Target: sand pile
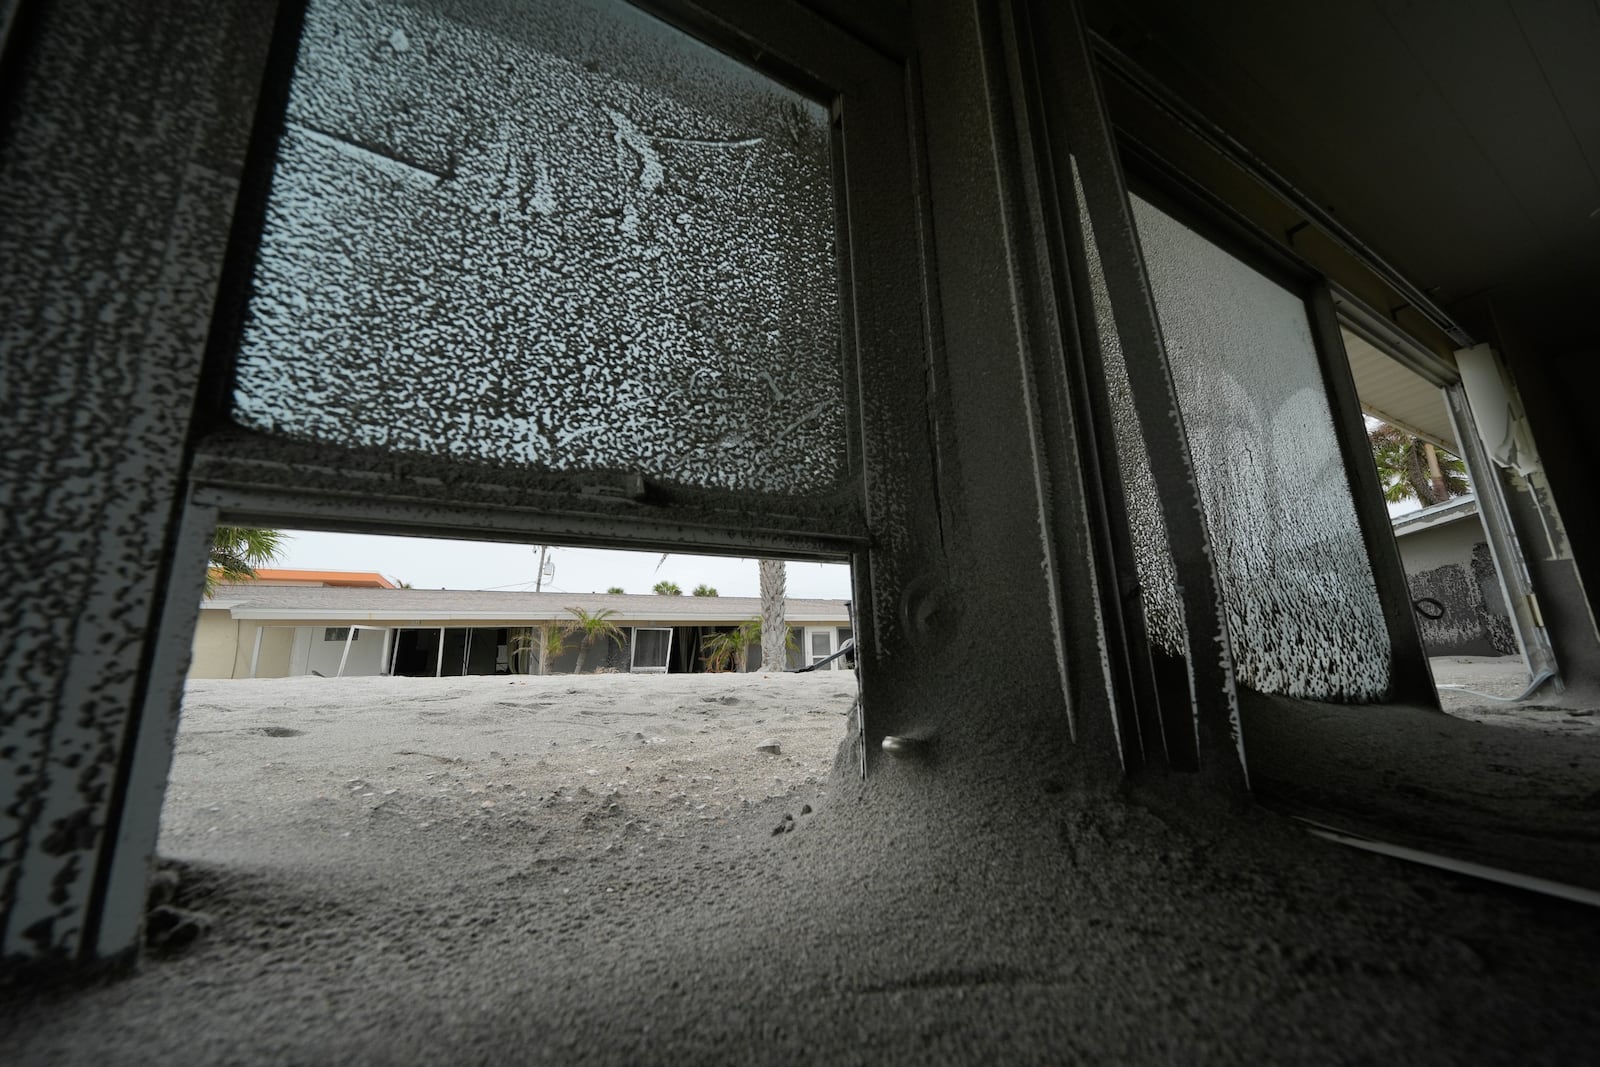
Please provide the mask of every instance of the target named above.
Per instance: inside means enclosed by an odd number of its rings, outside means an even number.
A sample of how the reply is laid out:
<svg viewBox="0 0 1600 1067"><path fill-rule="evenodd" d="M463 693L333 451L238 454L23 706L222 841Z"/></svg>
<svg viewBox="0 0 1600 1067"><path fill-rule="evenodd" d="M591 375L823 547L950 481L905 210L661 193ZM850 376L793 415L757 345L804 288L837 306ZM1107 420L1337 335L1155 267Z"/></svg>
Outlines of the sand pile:
<svg viewBox="0 0 1600 1067"><path fill-rule="evenodd" d="M179 861L174 905L210 930L115 986L16 1005L0 1029L11 1062L575 1063L1282 1062L1575 1062L1591 1055L1600 1025L1593 984L1600 914L1323 845L1262 811L1221 812L1161 799L1161 783L1122 795L1087 789L1055 737L998 737L980 759L966 745L918 762L879 761L864 788L843 742L853 679L824 675L197 683L192 689L161 849Z"/></svg>

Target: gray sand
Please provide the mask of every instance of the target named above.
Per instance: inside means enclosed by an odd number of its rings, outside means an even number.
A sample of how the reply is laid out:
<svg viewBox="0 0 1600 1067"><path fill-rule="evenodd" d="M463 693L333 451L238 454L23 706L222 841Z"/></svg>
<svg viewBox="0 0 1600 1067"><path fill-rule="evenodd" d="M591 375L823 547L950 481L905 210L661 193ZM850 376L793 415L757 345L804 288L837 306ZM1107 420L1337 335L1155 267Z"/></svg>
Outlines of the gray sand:
<svg viewBox="0 0 1600 1067"><path fill-rule="evenodd" d="M100 989L34 999L0 1016L0 1045L13 1063L501 1063L1000 1062L1569 1063L1592 1059L1600 1031L1600 913L1329 846L1258 807L1227 813L1164 800L1161 782L1107 798L1078 788L1062 751L999 737L987 762L882 763L864 791L842 742L853 679L824 675L212 682L192 683L161 847L179 878L176 905L203 913L211 930L188 949L149 958L135 977Z"/></svg>

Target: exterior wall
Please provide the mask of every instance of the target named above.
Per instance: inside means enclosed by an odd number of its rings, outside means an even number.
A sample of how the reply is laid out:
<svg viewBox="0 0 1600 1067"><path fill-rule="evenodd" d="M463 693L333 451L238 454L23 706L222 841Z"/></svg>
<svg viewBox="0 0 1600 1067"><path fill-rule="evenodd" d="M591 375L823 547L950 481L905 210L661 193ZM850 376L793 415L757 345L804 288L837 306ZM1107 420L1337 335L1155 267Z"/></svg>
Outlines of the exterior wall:
<svg viewBox="0 0 1600 1067"><path fill-rule="evenodd" d="M312 627L301 626L294 629L288 674L296 677L309 674L311 667L312 637Z"/></svg>
<svg viewBox="0 0 1600 1067"><path fill-rule="evenodd" d="M255 678L290 677L296 633L296 628L277 626L266 626L261 628L262 632L261 646L256 662ZM234 678L251 678L250 668L255 636L253 627L246 623L247 630L241 635L241 652L242 662L236 660Z"/></svg>
<svg viewBox="0 0 1600 1067"><path fill-rule="evenodd" d="M1443 606L1444 614L1436 620L1418 612L1419 627L1429 655L1514 655L1520 652L1482 527L1474 516L1405 534L1397 539L1413 600L1433 599Z"/></svg>
<svg viewBox="0 0 1600 1067"><path fill-rule="evenodd" d="M358 630L359 636L349 644L349 656L345 663L344 675L348 677L357 676L377 676L385 667L382 660L383 630ZM340 660L344 656L345 644L344 640L326 641L327 626L298 628L305 633L308 646L307 673L319 672L326 677L333 677L339 672Z"/></svg>
<svg viewBox="0 0 1600 1067"><path fill-rule="evenodd" d="M230 620L224 611L211 611L219 620L202 619L202 629L195 634L197 651L203 641L218 646L202 661L197 653L189 677L248 678L257 627L263 633L255 677L264 678L308 675L314 670L330 677L336 674L344 643L324 641L325 630L354 623L339 619L259 622L255 620ZM520 628L516 622L476 625L470 620L447 620L441 624L448 631L474 630L470 673L494 674L499 660L498 639L488 640L502 629L514 634ZM371 628L353 643L344 676L372 676L386 672L388 664L382 660L383 631ZM632 623L622 624L626 638L594 645L584 657L584 673L605 670L626 672L630 669ZM796 647L789 650L786 668L791 669L809 662L809 633L814 630L828 632L837 651L839 631L850 625L844 619L821 624L809 623L790 627ZM578 647L569 634L562 654L550 658L548 674L571 674L577 663ZM445 675L459 674L461 650L456 644L447 645ZM668 621L639 624L675 629L675 650L686 628ZM759 649L752 649L748 671L763 670ZM406 630L438 630L438 625L394 627L393 634ZM360 625L382 626L362 618ZM537 653L530 671L536 673ZM224 639L229 645L225 651L219 645Z"/></svg>
<svg viewBox="0 0 1600 1067"><path fill-rule="evenodd" d="M235 677L235 668L243 625L232 619L226 609L201 610L198 618L191 655L188 677L213 679Z"/></svg>

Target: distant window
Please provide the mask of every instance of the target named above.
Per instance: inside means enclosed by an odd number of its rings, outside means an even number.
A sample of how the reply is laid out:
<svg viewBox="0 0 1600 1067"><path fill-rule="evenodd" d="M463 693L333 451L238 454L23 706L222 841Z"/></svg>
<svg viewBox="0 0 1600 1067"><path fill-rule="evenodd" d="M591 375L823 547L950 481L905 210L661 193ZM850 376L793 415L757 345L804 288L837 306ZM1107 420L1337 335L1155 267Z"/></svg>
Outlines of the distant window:
<svg viewBox="0 0 1600 1067"><path fill-rule="evenodd" d="M826 630L815 630L810 632L810 661L812 665L817 665L833 653L832 640L832 634ZM833 664L829 664L830 669Z"/></svg>
<svg viewBox="0 0 1600 1067"><path fill-rule="evenodd" d="M360 629L355 630L352 638L352 628L348 627L325 627L324 642L342 642L359 639Z"/></svg>
<svg viewBox="0 0 1600 1067"><path fill-rule="evenodd" d="M633 629L631 671L637 673L667 673L671 647L672 630L668 628L641 628Z"/></svg>

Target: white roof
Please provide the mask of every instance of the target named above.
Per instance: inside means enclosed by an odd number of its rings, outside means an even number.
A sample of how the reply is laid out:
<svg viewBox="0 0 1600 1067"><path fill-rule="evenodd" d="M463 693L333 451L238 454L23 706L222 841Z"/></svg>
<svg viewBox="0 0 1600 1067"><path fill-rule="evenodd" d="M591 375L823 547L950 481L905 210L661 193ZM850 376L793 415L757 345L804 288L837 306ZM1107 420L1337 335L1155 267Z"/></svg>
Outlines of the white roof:
<svg viewBox="0 0 1600 1067"><path fill-rule="evenodd" d="M612 620L621 625L729 625L760 617L761 601L753 597L708 597L623 594L579 594L514 591L440 590L237 585L223 587L203 607L228 609L231 618L243 620L313 620L348 624L377 623L408 625L431 620L452 620L498 626L573 619L570 608L613 611ZM847 625L850 617L846 601L790 597L786 602L786 620L791 624L824 623Z"/></svg>

